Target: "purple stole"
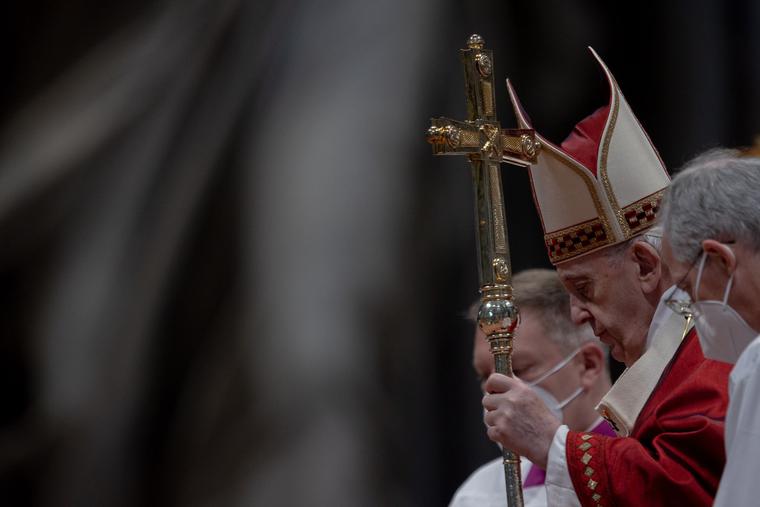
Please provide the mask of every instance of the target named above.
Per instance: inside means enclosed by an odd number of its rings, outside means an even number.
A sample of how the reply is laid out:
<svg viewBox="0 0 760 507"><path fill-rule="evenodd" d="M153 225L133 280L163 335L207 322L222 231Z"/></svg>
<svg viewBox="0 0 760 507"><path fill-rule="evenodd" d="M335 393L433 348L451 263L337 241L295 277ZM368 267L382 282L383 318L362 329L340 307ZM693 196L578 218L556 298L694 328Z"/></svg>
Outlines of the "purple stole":
<svg viewBox="0 0 760 507"><path fill-rule="evenodd" d="M532 465L527 475L523 484L523 488L533 487L543 485L545 481L546 473L544 470L534 465ZM616 434L609 424L603 419L598 425L591 429L591 432L615 438Z"/></svg>

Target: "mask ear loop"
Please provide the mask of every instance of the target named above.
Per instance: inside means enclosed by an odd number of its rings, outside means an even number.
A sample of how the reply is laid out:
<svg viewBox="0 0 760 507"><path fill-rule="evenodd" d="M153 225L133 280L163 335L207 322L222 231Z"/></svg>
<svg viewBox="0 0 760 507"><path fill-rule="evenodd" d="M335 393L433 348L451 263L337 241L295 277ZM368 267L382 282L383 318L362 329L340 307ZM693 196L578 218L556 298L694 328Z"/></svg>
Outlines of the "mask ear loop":
<svg viewBox="0 0 760 507"><path fill-rule="evenodd" d="M698 300L699 287L701 283L701 279L705 263L707 257L705 252L703 252L697 274L695 286L695 300ZM735 270L729 277L726 288L725 287L722 303L724 306L727 305L727 301L731 291Z"/></svg>
<svg viewBox="0 0 760 507"><path fill-rule="evenodd" d="M727 302L732 286L733 280L736 270L734 269L729 277L729 278L724 294L723 301L723 305L727 307ZM734 259L735 261L735 255L733 251L728 247L731 252Z"/></svg>
<svg viewBox="0 0 760 507"><path fill-rule="evenodd" d="M573 393L564 400L557 405L560 410L561 410L571 402L582 394L584 390L582 386L579 386Z"/></svg>
<svg viewBox="0 0 760 507"><path fill-rule="evenodd" d="M531 386L535 386L539 384L561 369L571 361L577 354L581 349L581 347L579 347L556 365L545 372L532 382L526 383Z"/></svg>
<svg viewBox="0 0 760 507"><path fill-rule="evenodd" d="M732 286L733 279L735 272L736 271L732 272L730 276L724 293L723 301L723 305L726 306L727 302Z"/></svg>
<svg viewBox="0 0 760 507"><path fill-rule="evenodd" d="M706 252L703 251L703 253L701 257L699 266L696 279L695 288L695 296L694 300L696 303L699 299L699 289L702 275L706 259Z"/></svg>

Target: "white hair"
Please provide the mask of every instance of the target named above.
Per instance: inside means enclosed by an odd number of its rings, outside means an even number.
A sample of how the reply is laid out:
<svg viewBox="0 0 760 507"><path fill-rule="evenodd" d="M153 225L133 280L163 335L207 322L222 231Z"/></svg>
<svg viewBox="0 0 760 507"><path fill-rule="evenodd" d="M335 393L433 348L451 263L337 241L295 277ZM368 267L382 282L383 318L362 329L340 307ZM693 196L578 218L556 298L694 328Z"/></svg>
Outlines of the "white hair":
<svg viewBox="0 0 760 507"><path fill-rule="evenodd" d="M647 230L635 238L634 240L644 241L654 247L657 252L661 252L662 244L663 227L659 224L656 225Z"/></svg>
<svg viewBox="0 0 760 507"><path fill-rule="evenodd" d="M644 242L650 245L659 253L661 253L662 241L662 236L663 230L661 225L658 223L645 231L633 237L628 240L609 247L601 251L610 263L620 263L631 246L638 242Z"/></svg>
<svg viewBox="0 0 760 507"><path fill-rule="evenodd" d="M760 251L760 157L741 157L737 150L717 149L707 152L690 161L674 178L666 193L661 214L661 223L668 236L675 258L681 262L693 262L700 253L704 239L714 239L720 241L738 240L756 251Z"/></svg>

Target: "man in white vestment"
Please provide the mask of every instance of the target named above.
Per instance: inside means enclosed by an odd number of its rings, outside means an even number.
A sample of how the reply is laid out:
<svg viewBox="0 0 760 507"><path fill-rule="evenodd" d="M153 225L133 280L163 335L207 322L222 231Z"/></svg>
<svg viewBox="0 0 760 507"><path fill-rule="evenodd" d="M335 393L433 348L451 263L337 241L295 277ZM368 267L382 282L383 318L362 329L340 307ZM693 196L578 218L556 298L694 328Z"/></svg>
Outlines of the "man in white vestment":
<svg viewBox="0 0 760 507"><path fill-rule="evenodd" d="M714 506L736 506L757 505L760 498L760 482L757 474L760 467L760 339L757 335L760 328L760 157L739 157L739 153L731 150L713 150L693 160L674 179L666 195L662 218L664 229L663 255L680 287L690 294L691 300L673 301L672 305L684 313L692 314L705 357L736 365L730 373L729 388L729 404L725 426L726 467L720 483Z"/></svg>
<svg viewBox="0 0 760 507"><path fill-rule="evenodd" d="M555 416L573 429L614 435L613 429L593 409L610 387L610 380L606 365L606 355L588 324L574 325L570 318L569 297L554 270L534 269L521 272L513 278L513 288L522 319L514 340L513 367L515 375L531 385ZM497 458L480 467L459 487L451 502L450 507L485 507L505 505L506 493L503 459ZM521 463L525 507L547 506L546 491L544 484L545 472L523 457ZM476 328L473 346L473 366L483 385L494 370L494 363L487 340L480 329ZM476 320L479 301L471 308L470 317Z"/></svg>

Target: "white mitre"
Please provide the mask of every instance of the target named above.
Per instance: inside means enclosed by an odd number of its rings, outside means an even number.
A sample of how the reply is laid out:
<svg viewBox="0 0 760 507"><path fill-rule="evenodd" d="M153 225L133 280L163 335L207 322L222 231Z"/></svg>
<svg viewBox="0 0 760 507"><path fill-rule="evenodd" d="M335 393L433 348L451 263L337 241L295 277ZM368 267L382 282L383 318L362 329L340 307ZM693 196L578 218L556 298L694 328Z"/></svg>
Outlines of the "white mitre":
<svg viewBox="0 0 760 507"><path fill-rule="evenodd" d="M670 180L665 168L654 146L634 115L610 71L594 50L590 48L607 78L610 88L610 104L598 110L578 124L570 135L559 147L536 133L543 146L536 161L529 169L534 198L541 220L550 261L556 265L606 247L625 241L642 232L654 224L661 197ZM520 128L534 128L519 101L511 83L507 81L510 96Z"/></svg>

